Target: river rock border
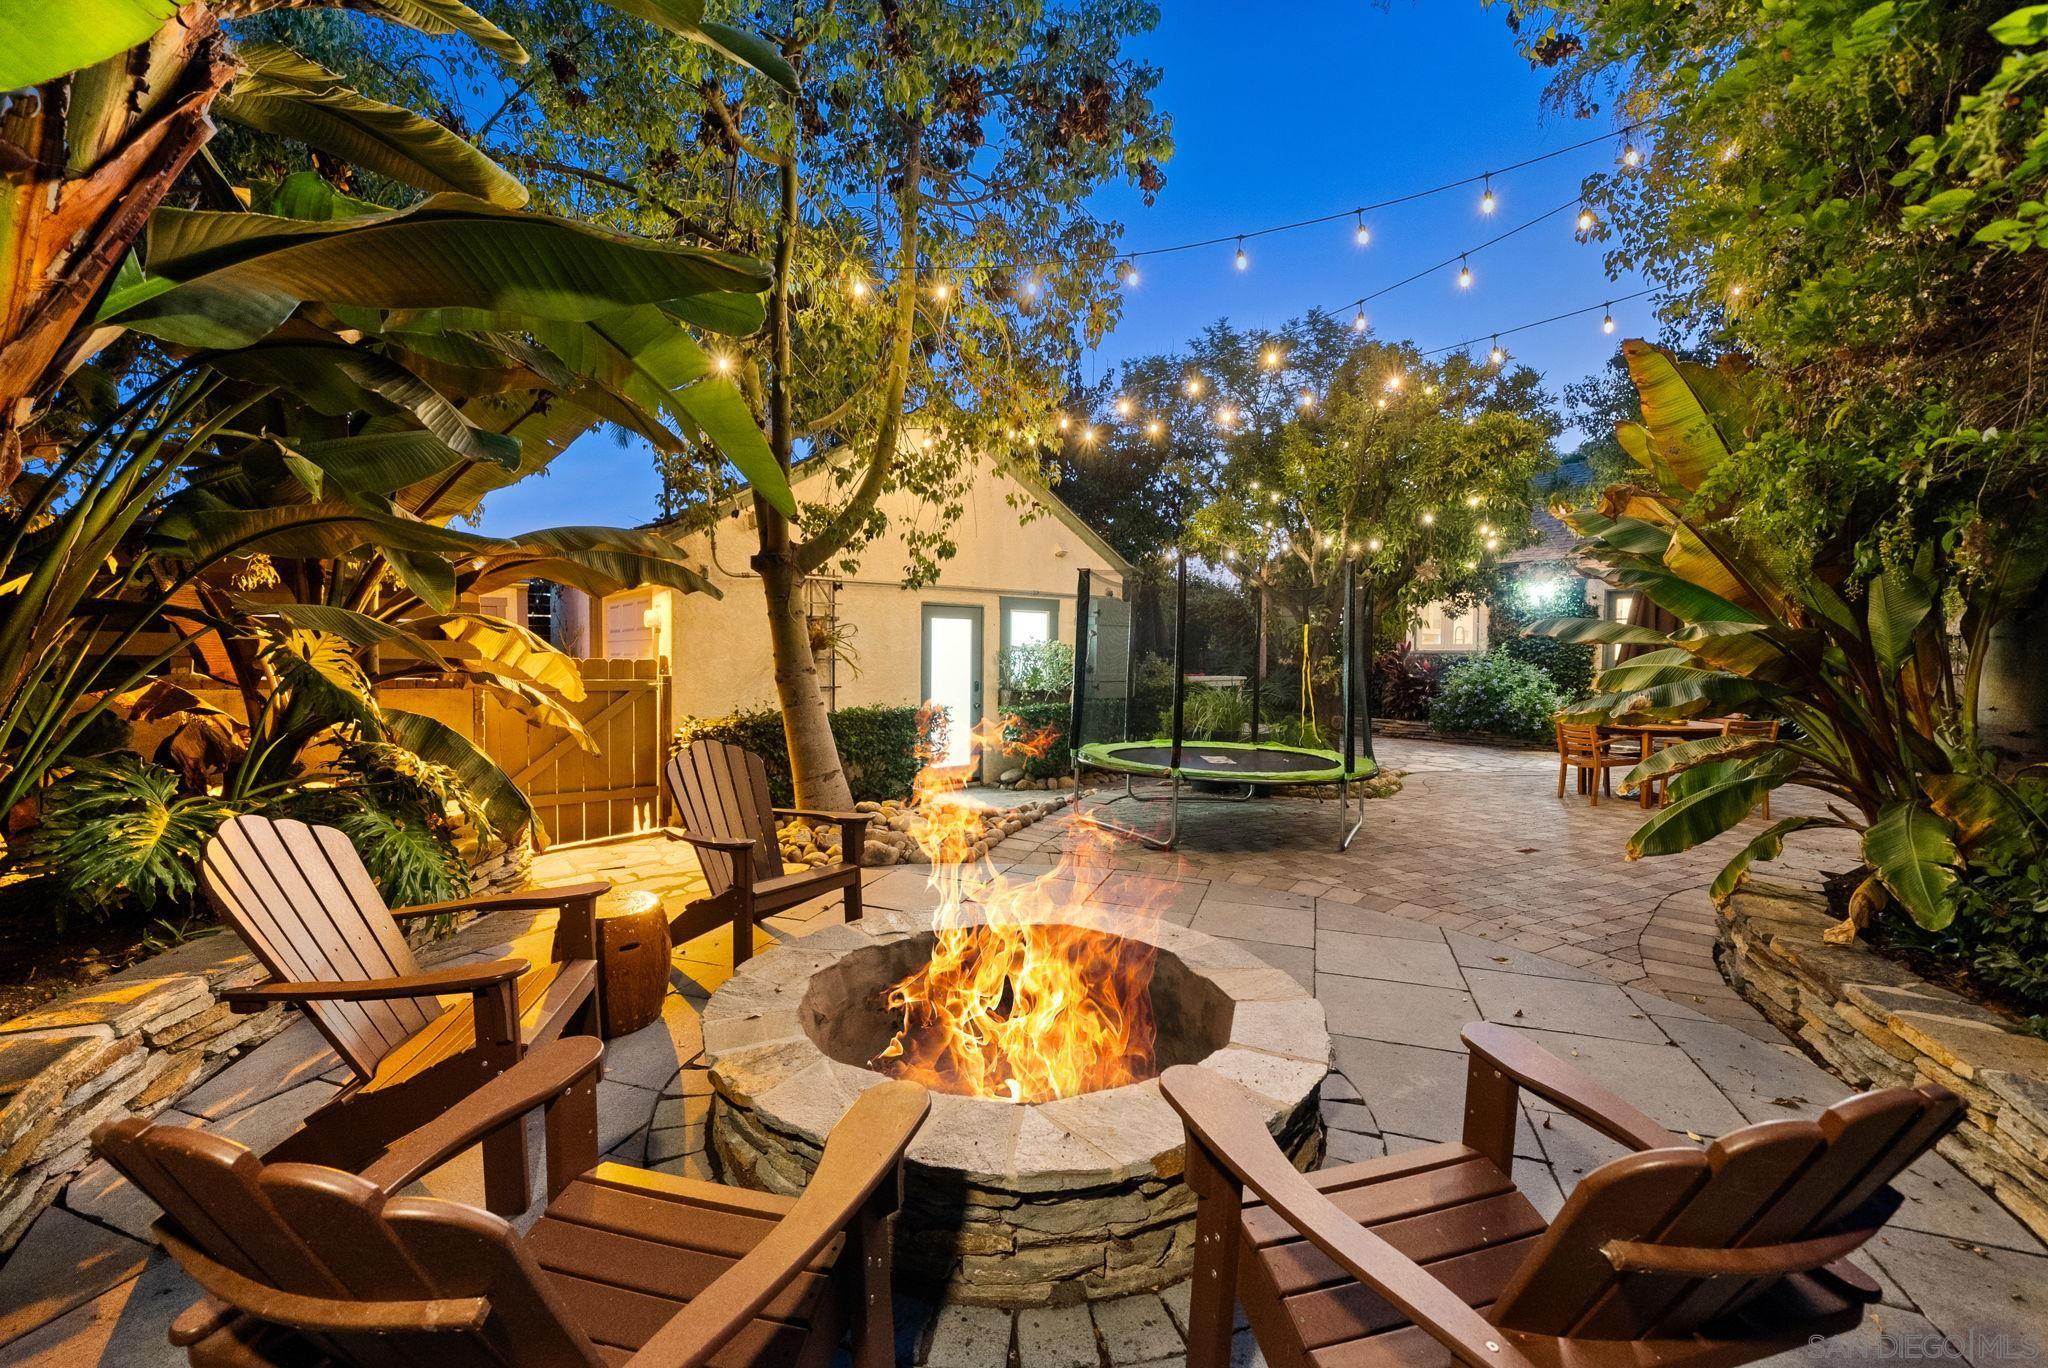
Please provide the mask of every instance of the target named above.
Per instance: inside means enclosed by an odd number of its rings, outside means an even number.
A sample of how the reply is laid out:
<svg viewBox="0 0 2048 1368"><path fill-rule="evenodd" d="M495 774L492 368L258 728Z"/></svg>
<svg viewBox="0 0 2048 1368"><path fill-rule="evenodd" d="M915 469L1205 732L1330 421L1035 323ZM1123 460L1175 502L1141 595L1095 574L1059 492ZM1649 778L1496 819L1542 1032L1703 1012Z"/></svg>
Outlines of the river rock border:
<svg viewBox="0 0 2048 1368"><path fill-rule="evenodd" d="M1193 1199L1183 1182L1185 1131L1154 1081L1026 1106L934 1093L930 1117L908 1152L905 1202L896 1235L897 1261L907 1280L944 1301L1013 1308L1063 1306L1163 1288L1189 1276L1194 1246ZM925 914L874 913L854 924L827 927L758 956L709 998L702 1032L713 1092L710 1145L725 1180L784 1194L800 1192L818 1161L824 1138L862 1091L883 1081L882 1075L830 1058L806 1031L801 1013L814 975L854 951L929 932L932 920ZM1247 1087L1283 1148L1305 1172L1319 1164L1323 1147L1319 1091L1330 1066L1331 1044L1323 1009L1293 978L1235 946L1169 923L1134 918L1105 928L1158 945L1223 993L1232 1011L1225 1043L1201 1062Z"/></svg>
<svg viewBox="0 0 2048 1368"><path fill-rule="evenodd" d="M1881 1087L1934 1081L1955 1091L1966 1102L1966 1121L1938 1149L2037 1234L2048 1240L2048 1041L2016 1032L2007 1020L1862 945L1836 945L1821 934L1837 921L1820 897L1755 890L1737 892L1721 910L1717 955L1734 986L1780 1028L1802 1041L1832 1070L1859 1087Z"/></svg>

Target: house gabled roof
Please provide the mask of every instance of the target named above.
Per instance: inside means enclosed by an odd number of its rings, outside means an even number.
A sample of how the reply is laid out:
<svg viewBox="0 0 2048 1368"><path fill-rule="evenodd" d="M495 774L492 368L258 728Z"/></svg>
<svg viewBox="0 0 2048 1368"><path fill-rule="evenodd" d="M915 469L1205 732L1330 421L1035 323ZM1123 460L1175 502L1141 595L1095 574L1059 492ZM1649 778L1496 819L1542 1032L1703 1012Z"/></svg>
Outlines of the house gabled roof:
<svg viewBox="0 0 2048 1368"><path fill-rule="evenodd" d="M1529 546L1502 554L1497 559L1500 564L1522 564L1567 561L1576 564L1582 559L1577 549L1580 538L1545 507L1539 505L1532 512L1532 524L1538 535L1538 540Z"/></svg>

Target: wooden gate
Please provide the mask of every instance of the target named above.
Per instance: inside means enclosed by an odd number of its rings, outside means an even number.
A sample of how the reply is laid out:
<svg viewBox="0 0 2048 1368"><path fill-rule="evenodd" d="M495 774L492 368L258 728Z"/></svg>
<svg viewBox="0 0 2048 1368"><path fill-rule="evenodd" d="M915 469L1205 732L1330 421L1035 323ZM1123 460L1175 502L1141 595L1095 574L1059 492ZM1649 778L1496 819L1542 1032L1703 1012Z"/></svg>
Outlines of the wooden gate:
<svg viewBox="0 0 2048 1368"><path fill-rule="evenodd" d="M587 659L579 661L587 697L566 705L579 719L598 750L592 754L559 729L535 727L515 710L480 694L482 746L527 794L554 844L649 831L663 824L668 800L660 787L672 730L670 680L666 659Z"/></svg>

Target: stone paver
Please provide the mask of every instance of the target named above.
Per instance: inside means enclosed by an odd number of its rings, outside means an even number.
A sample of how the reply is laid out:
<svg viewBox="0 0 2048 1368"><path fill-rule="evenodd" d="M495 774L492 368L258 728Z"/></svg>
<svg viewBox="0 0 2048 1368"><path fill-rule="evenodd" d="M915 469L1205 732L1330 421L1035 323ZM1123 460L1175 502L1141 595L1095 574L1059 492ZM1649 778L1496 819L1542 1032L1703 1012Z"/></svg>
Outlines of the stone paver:
<svg viewBox="0 0 2048 1368"><path fill-rule="evenodd" d="M1554 759L1539 753L1383 740L1381 762L1408 771L1403 793L1368 806L1366 826L1347 853L1329 848L1330 811L1302 798L1188 809L1182 850L1164 854L1120 843L1087 882L1093 900L1220 934L1317 989L1333 1032L1336 1071L1324 1085L1330 1162L1346 1162L1456 1137L1461 1127L1465 1064L1457 1030L1475 1018L1517 1026L1671 1127L1706 1139L1750 1120L1811 1115L1846 1091L1744 1003L1712 968L1713 914L1704 889L1746 829L1683 856L1625 864L1619 850L1643 814L1632 803L1556 799ZM1947 1161L1929 1157L1900 1182L1906 1202L1890 1229L1861 1256L1886 1293L1855 1337L1783 1356L1783 1364L1826 1364L1909 1357L1996 1364L2048 1344L2048 1250ZM189 1283L137 1239L149 1213L105 1178L77 1184L0 1272L0 1368L173 1368L182 1360L163 1340L164 1325L192 1299ZM940 1368L1123 1368L1179 1363L1188 1305L1186 1284L1121 1302L1020 1314L899 1299L899 1359ZM730 963L727 939L714 934L678 950L665 1022L611 1046L600 1110L607 1151L627 1161L707 1177L699 1011ZM287 1031L180 1103L180 1117L216 1130L264 1133L339 1080L305 1031ZM1620 1148L1542 1104L1525 1102L1517 1130L1515 1178L1542 1212L1553 1213L1577 1180ZM597 876L652 889L675 905L703 888L685 846L657 839L543 855L537 876L549 883ZM1101 839L1063 815L1026 829L996 849L992 862L1014 880L1054 874L1071 844ZM1800 837L1766 876L1774 883L1809 886L1850 857L1840 845ZM926 912L937 902L920 868L879 871L866 886L870 906ZM836 899L769 920L757 948L840 921ZM428 1186L458 1197L476 1184L466 1159ZM512 938L473 927L459 951L487 955ZM1261 1363L1248 1331L1233 1342L1233 1363ZM1808 810L1809 799L1785 795L1778 816Z"/></svg>

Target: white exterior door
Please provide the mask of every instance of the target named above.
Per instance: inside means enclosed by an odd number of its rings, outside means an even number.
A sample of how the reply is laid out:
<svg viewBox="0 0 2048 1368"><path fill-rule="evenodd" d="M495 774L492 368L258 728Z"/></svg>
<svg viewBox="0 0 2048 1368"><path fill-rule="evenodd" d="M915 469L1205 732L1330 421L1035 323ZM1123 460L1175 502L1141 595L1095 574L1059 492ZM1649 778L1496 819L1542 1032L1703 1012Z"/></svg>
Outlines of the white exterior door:
<svg viewBox="0 0 2048 1368"><path fill-rule="evenodd" d="M654 616L653 594L649 591L607 597L604 604L605 656L615 659L651 659L658 654Z"/></svg>

